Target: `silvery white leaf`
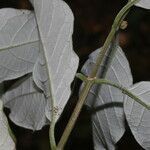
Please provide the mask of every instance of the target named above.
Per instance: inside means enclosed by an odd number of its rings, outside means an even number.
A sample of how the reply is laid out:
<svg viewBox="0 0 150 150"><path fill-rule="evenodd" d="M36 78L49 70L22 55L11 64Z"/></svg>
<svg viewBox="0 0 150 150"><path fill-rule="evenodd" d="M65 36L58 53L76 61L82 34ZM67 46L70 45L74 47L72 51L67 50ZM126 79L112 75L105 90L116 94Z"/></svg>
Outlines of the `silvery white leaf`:
<svg viewBox="0 0 150 150"><path fill-rule="evenodd" d="M146 9L150 9L150 0L140 0L139 2L135 4L136 6L141 7Z"/></svg>
<svg viewBox="0 0 150 150"><path fill-rule="evenodd" d="M123 102L123 95L121 91L113 87L105 85L100 86L98 85L94 85L91 89L89 95L88 95L86 104L93 110L92 119L94 138L94 142L95 148L96 150L103 149L111 150L115 149L115 143L121 138L124 133L125 130L124 125ZM132 77L127 59L119 46L117 46L117 51L111 65L110 66L106 75L106 79L107 79L113 82L118 83L124 86L124 87L128 87L133 84L132 83ZM98 57L99 50L97 50L90 55L89 58L83 67L82 71L85 75L89 75L92 68L95 62L97 55ZM99 77L102 72L105 66L101 65L101 73L99 70Z"/></svg>
<svg viewBox="0 0 150 150"><path fill-rule="evenodd" d="M147 109L143 107L143 106L136 102L132 99L127 96L125 96L124 107L124 109L126 116L127 121L132 132L134 136L137 141L144 149L149 150L150 150L150 111ZM141 82L132 86L129 90L134 94L140 98L144 102L150 105L150 82Z"/></svg>
<svg viewBox="0 0 150 150"><path fill-rule="evenodd" d="M37 27L34 14L30 11L24 10L20 10L8 8L4 8L6 9L0 9L0 82L7 80L14 79L24 75L30 72L32 72L34 64L39 54L39 40Z"/></svg>
<svg viewBox="0 0 150 150"><path fill-rule="evenodd" d="M9 128L8 130L9 126L8 128L8 122L6 117L4 113L3 112L3 105L1 99L0 102L0 150L15 150L15 144L9 133Z"/></svg>
<svg viewBox="0 0 150 150"><path fill-rule="evenodd" d="M46 101L45 97L43 93L40 89L38 89L34 83L31 75L27 75L29 76L23 77L16 82L3 96L2 99L6 107L10 108L11 110L11 112L9 116L12 121L16 124L23 127L34 130L39 130L46 124L46 120L45 111Z"/></svg>
<svg viewBox="0 0 150 150"><path fill-rule="evenodd" d="M74 78L78 65L78 58L74 52L72 48L72 44L73 22L73 15L70 9L66 4L66 3L61 0L32 0L32 2L35 12L40 35L42 43L41 47L43 48L41 55L35 65L33 74L34 80L38 87L42 89L45 93L48 99L52 99L49 97L53 97L54 101L54 106L57 111L57 118L59 117L69 97L71 92L70 85ZM46 114L49 120L51 115L50 101L47 101Z"/></svg>

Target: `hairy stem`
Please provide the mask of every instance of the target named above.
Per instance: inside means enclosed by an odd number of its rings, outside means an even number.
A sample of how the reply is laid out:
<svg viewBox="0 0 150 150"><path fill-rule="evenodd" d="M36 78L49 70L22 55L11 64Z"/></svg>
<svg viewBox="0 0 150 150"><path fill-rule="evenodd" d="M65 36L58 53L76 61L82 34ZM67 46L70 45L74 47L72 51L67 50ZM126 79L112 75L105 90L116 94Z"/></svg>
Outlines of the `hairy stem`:
<svg viewBox="0 0 150 150"><path fill-rule="evenodd" d="M64 147L74 126L77 119L84 103L89 92L91 88L94 83L93 82L94 80L92 79L96 78L99 68L103 61L106 53L111 43L114 38L115 35L119 28L122 21L122 20L129 10L138 0L132 0L134 1L129 1L121 10L116 17L111 30L102 48L102 49L97 58L95 66L92 71L88 79L88 81L86 81L84 86L79 97L79 99L75 108L65 129L63 134L58 144L57 149L58 150L63 150Z"/></svg>

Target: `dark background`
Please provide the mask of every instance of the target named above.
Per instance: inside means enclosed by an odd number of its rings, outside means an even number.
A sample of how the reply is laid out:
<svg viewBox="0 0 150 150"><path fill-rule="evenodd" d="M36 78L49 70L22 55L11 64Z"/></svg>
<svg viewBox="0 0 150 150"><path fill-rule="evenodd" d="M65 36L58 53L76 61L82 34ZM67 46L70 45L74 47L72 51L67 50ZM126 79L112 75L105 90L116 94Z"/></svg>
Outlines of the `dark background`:
<svg viewBox="0 0 150 150"><path fill-rule="evenodd" d="M116 0L97 0L66 0L73 12L75 17L75 21L73 39L74 49L80 58L80 65L79 70L89 54L94 50L102 46L110 30L113 20L117 13L124 5L128 1ZM123 31L120 31L120 44L124 51L130 63L132 72L134 79L134 83L143 80L150 80L150 20L150 11L139 8L132 8L130 13L126 19L129 25L127 29ZM64 150L93 150L93 145L92 140L90 119L90 115L86 107L84 107L75 127L67 144ZM16 135L18 141L17 144L17 150L49 150L48 131L48 126L44 127L41 131L35 132L21 128L17 126L10 121L11 127ZM56 129L56 136L58 140L75 105L77 100L78 91L80 82L75 80L74 92L71 97L69 101L61 118L57 124ZM122 139L117 143L118 150L142 150L142 148L136 143L127 125L127 130ZM28 1L29 0L0 0L0 8L11 7L21 9L32 9L32 7ZM7 115L9 110L6 110Z"/></svg>

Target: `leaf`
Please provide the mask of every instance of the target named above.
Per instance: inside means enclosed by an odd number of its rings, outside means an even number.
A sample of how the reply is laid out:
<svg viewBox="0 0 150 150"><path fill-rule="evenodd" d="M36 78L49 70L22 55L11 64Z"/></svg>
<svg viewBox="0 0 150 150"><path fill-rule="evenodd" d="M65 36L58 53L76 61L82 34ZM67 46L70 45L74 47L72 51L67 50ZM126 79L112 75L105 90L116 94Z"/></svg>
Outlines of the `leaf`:
<svg viewBox="0 0 150 150"><path fill-rule="evenodd" d="M150 111L145 108L141 105L132 99L127 96L125 96L124 103L124 109L127 121L132 132L134 136L137 141L144 149L149 150L150 150ZM148 104L150 105L150 82L141 82L132 86L132 87L128 89L142 100Z"/></svg>
<svg viewBox="0 0 150 150"><path fill-rule="evenodd" d="M115 149L115 143L121 138L124 133L125 129L124 124L124 120L125 120L123 112L123 95L121 91L113 87L105 85L99 86L101 85L94 85L90 91L89 95L88 95L86 104L90 107L91 107L92 113L92 118L94 143L95 147L96 150L103 149L111 150ZM128 87L133 84L132 83L132 77L127 59L119 46L117 46L117 51L111 65L110 66L106 75L106 79L107 79L113 82L118 83L124 86L124 87ZM96 57L98 56L99 50L96 50L96 51L92 53L89 57L89 58L83 67L82 71L85 75L89 75L91 70L91 69L95 63ZM105 65L102 65L100 69L101 71L105 69ZM102 72L99 71L98 77L99 76L100 76Z"/></svg>
<svg viewBox="0 0 150 150"><path fill-rule="evenodd" d="M15 150L15 144L10 135L9 132L8 122L6 117L4 113L3 112L3 105L1 99L0 101L0 150Z"/></svg>
<svg viewBox="0 0 150 150"><path fill-rule="evenodd" d="M34 130L39 130L46 124L46 120L45 111L46 101L45 97L43 93L40 89L38 89L34 83L31 75L29 75L24 77L23 77L16 82L3 96L2 99L4 102L5 106L11 109L11 112L9 116L12 121L16 124L23 127Z"/></svg>
<svg viewBox="0 0 150 150"><path fill-rule="evenodd" d="M5 9L0 9L0 82L4 81L5 80L9 80L17 78L22 76L30 72L32 72L35 61L36 61L39 54L39 40L37 27L34 14L30 11L24 10L19 10L7 8Z"/></svg>
<svg viewBox="0 0 150 150"><path fill-rule="evenodd" d="M66 3L60 0L31 0L35 11L38 26L41 40L42 41L41 48L41 55L36 63L34 68L33 75L34 80L38 87L42 89L46 95L48 99L47 104L46 114L49 119L51 119L51 110L50 106L56 109L57 120L58 119L71 93L70 86L74 78L76 71L78 67L78 58L72 49L72 44L73 22L73 17L72 13L70 9L66 4Z"/></svg>
<svg viewBox="0 0 150 150"><path fill-rule="evenodd" d="M141 7L146 9L150 9L150 0L140 0L136 5L136 6Z"/></svg>

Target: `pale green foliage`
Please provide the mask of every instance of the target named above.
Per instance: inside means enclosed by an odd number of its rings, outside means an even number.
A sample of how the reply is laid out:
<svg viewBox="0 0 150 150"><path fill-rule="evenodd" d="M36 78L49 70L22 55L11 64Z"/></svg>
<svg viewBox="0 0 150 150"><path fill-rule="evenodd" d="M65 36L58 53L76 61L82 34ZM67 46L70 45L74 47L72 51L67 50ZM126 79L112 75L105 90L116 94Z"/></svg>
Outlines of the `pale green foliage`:
<svg viewBox="0 0 150 150"><path fill-rule="evenodd" d="M127 96L125 96L124 99L124 109L128 123L133 134L138 143L145 149L148 150L150 150L150 110L148 110ZM146 103L150 106L150 82L141 82L139 83L138 83L129 88L130 91L135 94L140 98Z"/></svg>
<svg viewBox="0 0 150 150"><path fill-rule="evenodd" d="M4 102L5 106L11 109L10 119L18 125L27 128L35 130L39 130L46 124L48 119L51 120L51 111L53 107L55 107L57 117L56 120L59 118L71 93L70 86L75 75L78 65L78 58L73 51L72 46L73 18L72 12L69 8L64 2L60 1L53 3L53 1L48 1L49 5L45 5L48 3L45 1L40 1L45 6L50 6L43 9L44 10L42 19L46 19L44 23L44 21L36 23L36 19L34 13L30 11L19 10L11 9L4 9L0 10L0 27L1 25L0 34L0 56L1 60L0 62L1 66L0 73L1 78L0 81L15 79L31 73L30 77L21 78L14 86L4 93L2 98ZM36 9L41 9L35 7L36 13L36 17L40 11ZM50 15L47 13L48 11L55 12ZM54 106L52 104L52 99L55 99ZM41 19L37 17L37 20ZM53 5L55 7L50 7Z"/></svg>
<svg viewBox="0 0 150 150"><path fill-rule="evenodd" d="M113 87L105 85L94 85L91 89L89 94L87 100L86 104L94 110L92 115L93 131L95 147L98 150L99 148L103 149L107 149L111 150L115 149L115 143L117 143L123 135L125 130L125 124L124 119L125 121L123 110L123 98L124 96L120 90L116 89ZM123 52L120 47L116 46L117 51L111 65L108 70L106 77L109 80L124 86L125 87L130 87L132 84L132 77L130 69L129 64ZM92 67L94 66L96 58L98 54L99 50L97 50L91 54L82 69L83 74L87 75L87 77L90 73ZM102 72L100 71L105 69L105 65L104 67L103 64L99 70L98 76L99 78Z"/></svg>
<svg viewBox="0 0 150 150"><path fill-rule="evenodd" d="M124 96L120 90L116 89L113 87L105 85L95 85L90 91L89 96L88 94L87 102L86 104L94 110L92 115L93 131L93 135L94 139L95 147L96 150L101 149L106 149L111 150L115 149L115 143L117 143L123 135L125 130L125 121L123 110L123 100ZM122 85L125 87L130 87L132 84L132 77L130 69L129 64L123 52L120 47L116 46L117 51L111 64L106 75L106 79ZM94 66L96 58L98 54L99 50L97 50L91 54L82 69L83 74L88 75L89 75L92 67ZM99 78L101 74L101 70L102 70L106 69L105 68L104 64L103 66L102 64L99 70L98 76Z"/></svg>
<svg viewBox="0 0 150 150"><path fill-rule="evenodd" d="M111 150L115 149L115 145L120 139L124 133L125 129L125 119L126 119L135 138L140 145L147 150L150 148L149 144L150 132L149 134L150 126L150 111L140 104L136 102L132 99L122 93L122 91L111 86L105 85L94 85L91 89L88 95L86 104L89 106L92 111L93 136L94 140L94 146L96 150L103 149L107 150ZM143 82L133 85L132 81L132 77L128 61L120 48L117 46L116 48L117 50L115 55L106 75L106 79L120 85L125 88L132 92L135 96L139 98L149 106L150 106L149 98L150 96L150 82ZM94 65L98 53L98 49L90 55L89 58L82 68L82 71L87 77L90 73L91 69ZM98 75L99 78L105 68L104 63L100 68Z"/></svg>
<svg viewBox="0 0 150 150"><path fill-rule="evenodd" d="M3 112L3 104L1 100L0 101L0 150L15 150L15 144L13 140L10 135L9 131L8 122L6 117L4 113Z"/></svg>
<svg viewBox="0 0 150 150"><path fill-rule="evenodd" d="M33 73L33 78L37 86L42 90L43 90L46 96L49 100L47 102L46 115L48 119L51 119L51 111L55 108L55 119L57 120L61 114L66 103L69 98L71 92L70 85L74 78L76 71L78 67L78 57L74 52L72 48L72 44L73 22L73 15L70 9L66 4L66 3L60 0L33 0L32 3L34 7L41 41L41 48L42 48L40 56L37 61L34 68ZM43 72L46 71L46 73ZM52 108L49 107L52 106Z"/></svg>
<svg viewBox="0 0 150 150"><path fill-rule="evenodd" d="M16 124L25 128L31 129L34 130L39 130L47 123L46 114L45 116L46 99L43 92L39 89L36 86L32 78L32 75L30 74L27 76L23 77L16 82L5 94L3 94L2 98L5 105L5 107L7 107L11 109L11 112L9 116L12 121Z"/></svg>
<svg viewBox="0 0 150 150"><path fill-rule="evenodd" d="M6 80L11 80L22 76L28 73L32 72L33 68L39 54L40 49L39 46L39 40L37 27L34 15L31 11L27 11L11 9L7 8L9 9L0 9L0 82L2 82Z"/></svg>
<svg viewBox="0 0 150 150"><path fill-rule="evenodd" d="M7 119L3 112L3 102L6 107L10 108L11 112L9 117L16 124L23 127L34 130L39 130L46 124L51 122L54 128L56 122L59 118L68 100L71 93L70 86L75 76L78 66L78 57L74 52L72 46L73 21L74 19L71 10L63 0L30 0L34 8L34 12L30 11L11 9L0 9L0 83L14 79L18 79L13 86L8 89L5 93L2 93L2 101L0 100L0 150L15 150L15 145L10 135ZM150 111L127 96L120 90L108 85L95 85L91 88L86 104L92 109L92 122L93 128L94 146L96 150L103 149L111 150L115 149L115 145L123 135L125 131L125 119L126 119L135 138L140 145L147 150L150 150ZM114 56L110 56L110 51L107 50L104 57L109 61L104 61L99 68L98 76L103 77L123 86L149 105L150 89L150 82L143 82L133 85L132 77L128 61L118 44L117 39L113 44L109 41L104 45L117 52ZM98 54L98 51L92 53L82 69L83 73L88 76L95 64L95 60ZM146 9L150 9L150 0L141 0L135 5ZM126 14L133 3L131 4L122 11ZM118 28L119 22L112 27ZM118 21L122 20L122 15L120 11L120 17ZM106 64L111 62L112 58L112 63L107 66ZM114 30L113 35L115 35L116 30ZM136 2L132 0L129 2ZM51 140L54 136L53 133Z"/></svg>
<svg viewBox="0 0 150 150"><path fill-rule="evenodd" d="M136 5L136 6L141 7L145 9L150 9L150 0L139 0L139 1Z"/></svg>

